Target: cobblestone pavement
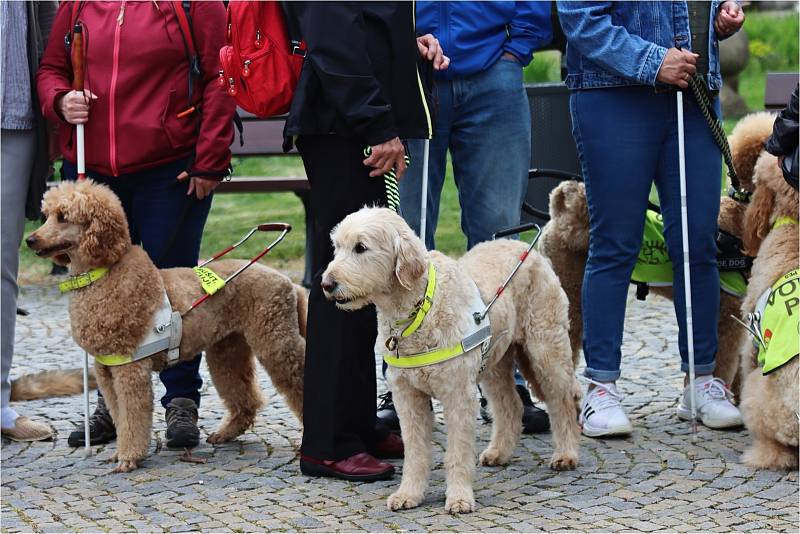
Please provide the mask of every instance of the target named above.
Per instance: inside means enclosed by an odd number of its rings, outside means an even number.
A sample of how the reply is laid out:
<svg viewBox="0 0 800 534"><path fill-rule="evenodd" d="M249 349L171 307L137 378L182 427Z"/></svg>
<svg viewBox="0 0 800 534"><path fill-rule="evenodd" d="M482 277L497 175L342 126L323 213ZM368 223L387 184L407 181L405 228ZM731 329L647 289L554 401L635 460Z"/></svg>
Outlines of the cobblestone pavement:
<svg viewBox="0 0 800 534"><path fill-rule="evenodd" d="M337 531L454 530L520 531L543 530L798 531L798 473L754 471L739 463L739 457L749 440L746 430L719 432L702 428L694 444L687 425L673 413L682 382L678 364L675 323L670 302L651 297L646 304L631 301L624 347L623 376L619 386L636 431L629 439L603 440L581 439L581 464L575 472L555 472L546 467L552 448L550 435L524 436L511 465L505 468L478 468L474 486L479 509L473 514L451 517L444 512L444 475L442 463L445 438L440 407L436 405L435 466L427 498L420 508L395 514L386 510L385 500L400 480L365 484L302 477L297 461L300 427L278 396L261 414L255 427L236 442L220 446L201 445L194 454L209 460L203 465L180 462L180 453L160 447L165 428L162 410L156 408L154 441L143 467L130 474L110 474L113 446L95 448L90 458L66 445L66 436L81 419L81 396L17 403L17 411L49 420L59 433L55 441L25 445L4 441L2 449L2 531L234 531L299 530ZM20 303L31 315L19 318L14 376L41 369L79 366L82 354L69 338L66 300L52 288L30 287L22 289ZM201 432L207 436L222 418L222 407L204 370L205 383L201 411ZM479 424L479 450L486 445L490 427ZM261 372L263 388L272 390L265 373Z"/></svg>

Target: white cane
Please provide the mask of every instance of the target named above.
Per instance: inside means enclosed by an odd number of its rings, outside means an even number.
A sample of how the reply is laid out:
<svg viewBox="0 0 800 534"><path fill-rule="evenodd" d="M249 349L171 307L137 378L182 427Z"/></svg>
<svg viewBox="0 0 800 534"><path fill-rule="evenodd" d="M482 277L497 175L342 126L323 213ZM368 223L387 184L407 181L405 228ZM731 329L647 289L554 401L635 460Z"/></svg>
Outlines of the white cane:
<svg viewBox="0 0 800 534"><path fill-rule="evenodd" d="M80 23L76 23L73 29L71 48L71 59L73 70L73 90L84 92L84 72L83 38L82 27ZM90 439L89 406L88 367L88 352L84 351L83 366L84 421L85 455L91 456ZM86 179L85 168L84 124L76 124L76 131L77 180Z"/></svg>
<svg viewBox="0 0 800 534"><path fill-rule="evenodd" d="M83 366L83 385L84 407L84 418L85 456L91 456L90 437L89 405L88 368L88 352L84 351ZM84 127L83 123L76 126L76 132L77 172L78 180L85 179L85 158Z"/></svg>
<svg viewBox="0 0 800 534"><path fill-rule="evenodd" d="M681 199L681 224L683 257L686 327L689 374L690 402L692 427L692 438L696 440L697 430L695 381L695 358L694 349L690 267L687 195L684 127L683 94L680 90L676 92L677 106L680 187Z"/></svg>
<svg viewBox="0 0 800 534"><path fill-rule="evenodd" d="M420 238L427 249L426 240L426 225L427 203L428 172L429 152L429 139L425 139L424 143L422 179L421 207L420 226Z"/></svg>

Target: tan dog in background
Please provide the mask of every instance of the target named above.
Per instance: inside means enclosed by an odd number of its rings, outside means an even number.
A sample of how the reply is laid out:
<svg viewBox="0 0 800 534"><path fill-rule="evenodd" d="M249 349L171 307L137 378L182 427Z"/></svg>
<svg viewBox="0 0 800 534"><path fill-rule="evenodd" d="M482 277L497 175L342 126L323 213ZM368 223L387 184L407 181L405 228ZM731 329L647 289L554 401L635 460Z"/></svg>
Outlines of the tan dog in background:
<svg viewBox="0 0 800 534"><path fill-rule="evenodd" d="M73 337L78 345L92 355L132 354L151 327L151 320L166 291L173 310L184 311L203 294L198 278L190 268L157 269L141 247L132 245L124 212L119 200L108 187L88 181L66 182L44 194L43 207L47 222L27 239L28 245L42 257L49 257L70 265L70 273L76 275L100 267L108 267L107 274L92 284L70 292L70 319ZM305 289L293 285L287 277L266 266L255 264L183 319L183 333L180 344L180 360L187 360L204 350L212 380L228 411L221 425L207 440L211 443L230 441L250 427L264 402L256 377L255 358L262 364L298 419L302 418L306 299ZM95 362L95 375L118 432L117 471L131 471L146 456L150 440L153 415L153 397L151 373L163 369L166 363L166 350L150 357L124 365L108 367ZM214 271L224 278L243 265L244 261L228 260L212 263Z"/></svg>
<svg viewBox="0 0 800 534"><path fill-rule="evenodd" d="M522 405L514 385L513 370L514 362L547 406L553 425L554 453L549 465L555 470L574 469L578 463L579 430L576 420L576 402L580 394L571 359L568 330L567 300L548 261L533 251L489 313L494 344L482 373L480 348L443 362L418 368L389 368L387 373L401 425L405 454L401 486L388 500L389 510L417 507L423 500L431 470L433 416L429 403L432 397L442 402L447 429L446 472L446 510L451 513L471 512L476 508L472 486L475 468L475 420L478 406L476 384L480 384L493 412L492 440L480 456L481 465L507 465L520 438ZM384 341L391 335L395 321L406 319L426 291L430 261L436 268L436 286L432 306L418 329L398 344L402 354L415 354L458 343L467 332L473 319L469 312L474 280L484 303L489 301L527 247L522 241L500 240L480 244L455 261L435 251L428 252L400 215L384 208L365 208L345 218L331 233L336 254L323 275L323 290L343 310L354 310L375 303L378 313L377 353L385 353Z"/></svg>
<svg viewBox="0 0 800 534"><path fill-rule="evenodd" d="M744 225L744 241L747 252L755 256L748 291L741 308L743 318L755 311L758 298L783 275L800 266L800 250L797 220L800 216L798 191L785 182L775 156L764 152L757 162L754 177L756 184L755 193L746 211ZM796 469L798 465L798 446L800 442L798 383L799 378L797 357L766 375L758 365L751 338L747 337L742 347L742 363L743 383L740 407L744 423L753 436L753 445L742 455L742 460L750 467L772 469ZM795 222L772 227L781 216ZM796 287L792 290L795 298L800 296ZM792 313L799 313L796 307Z"/></svg>

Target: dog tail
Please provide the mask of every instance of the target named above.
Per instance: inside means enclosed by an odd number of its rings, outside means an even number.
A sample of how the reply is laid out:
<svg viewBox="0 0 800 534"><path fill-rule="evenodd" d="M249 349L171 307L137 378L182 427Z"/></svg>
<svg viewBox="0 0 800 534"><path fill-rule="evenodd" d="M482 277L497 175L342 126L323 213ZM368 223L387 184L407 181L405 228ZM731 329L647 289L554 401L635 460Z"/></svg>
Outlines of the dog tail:
<svg viewBox="0 0 800 534"><path fill-rule="evenodd" d="M733 163L742 186L747 190L752 191L754 187L753 178L755 163L763 150L765 142L772 132L776 114L769 112L757 112L746 115L739 121L729 137Z"/></svg>
<svg viewBox="0 0 800 534"><path fill-rule="evenodd" d="M294 286L297 299L297 305L298 321L300 333L304 339L306 336L306 330L308 306L308 297L306 289L301 286L295 284Z"/></svg>
<svg viewBox="0 0 800 534"><path fill-rule="evenodd" d="M83 390L83 378L82 369L77 368L73 369L61 369L44 371L25 375L11 382L10 401L24 401L42 399L58 396L64 396L80 394ZM94 389L98 388L93 368L89 368L89 388Z"/></svg>

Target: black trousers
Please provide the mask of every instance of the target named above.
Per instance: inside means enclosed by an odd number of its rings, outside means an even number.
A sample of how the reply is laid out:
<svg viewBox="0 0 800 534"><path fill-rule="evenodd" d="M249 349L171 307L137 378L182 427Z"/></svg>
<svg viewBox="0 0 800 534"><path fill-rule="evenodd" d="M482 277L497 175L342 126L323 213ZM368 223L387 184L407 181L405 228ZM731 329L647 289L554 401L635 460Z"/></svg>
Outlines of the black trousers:
<svg viewBox="0 0 800 534"><path fill-rule="evenodd" d="M369 177L370 169L363 165L365 141L357 138L334 135L300 137L297 143L311 187L311 207L314 213L313 278L309 301L304 388L304 431L300 453L322 460L340 460L361 452L386 436L386 429L376 429L376 365L374 347L377 334L376 312L373 306L353 312L340 311L334 303L326 300L320 286L321 276L334 254L329 232L345 217L366 205L387 205L387 198L383 179Z"/></svg>

